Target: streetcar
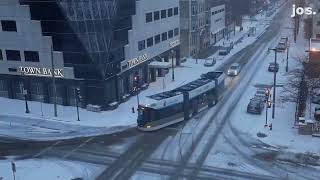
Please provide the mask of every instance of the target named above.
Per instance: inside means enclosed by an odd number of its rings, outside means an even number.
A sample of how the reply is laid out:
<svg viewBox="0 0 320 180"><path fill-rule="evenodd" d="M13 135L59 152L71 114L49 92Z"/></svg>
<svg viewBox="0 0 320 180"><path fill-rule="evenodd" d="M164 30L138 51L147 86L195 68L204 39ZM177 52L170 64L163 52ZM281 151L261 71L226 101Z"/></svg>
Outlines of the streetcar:
<svg viewBox="0 0 320 180"><path fill-rule="evenodd" d="M146 97L145 101L140 104L138 110L137 126L139 130L146 131L154 131L178 123L182 121L190 118L206 108L214 106L222 97L225 87L225 82L224 84L225 76L222 71L213 71L203 74L202 74L200 78L182 86L172 90L156 94Z"/></svg>

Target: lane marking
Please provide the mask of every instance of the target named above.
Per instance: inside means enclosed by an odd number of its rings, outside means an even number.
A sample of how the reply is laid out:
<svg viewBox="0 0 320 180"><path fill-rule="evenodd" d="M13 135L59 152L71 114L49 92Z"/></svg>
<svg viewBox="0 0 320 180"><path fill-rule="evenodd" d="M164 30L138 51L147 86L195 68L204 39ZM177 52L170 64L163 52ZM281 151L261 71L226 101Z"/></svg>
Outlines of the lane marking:
<svg viewBox="0 0 320 180"><path fill-rule="evenodd" d="M65 159L66 158L79 149L84 146L95 138L96 137L91 137L89 138L85 141L82 143L77 147L72 150L64 155L62 158Z"/></svg>
<svg viewBox="0 0 320 180"><path fill-rule="evenodd" d="M58 141L56 142L50 146L44 149L37 154L32 157L36 158L40 156L46 152L50 150L55 146L61 143L62 143L62 141Z"/></svg>

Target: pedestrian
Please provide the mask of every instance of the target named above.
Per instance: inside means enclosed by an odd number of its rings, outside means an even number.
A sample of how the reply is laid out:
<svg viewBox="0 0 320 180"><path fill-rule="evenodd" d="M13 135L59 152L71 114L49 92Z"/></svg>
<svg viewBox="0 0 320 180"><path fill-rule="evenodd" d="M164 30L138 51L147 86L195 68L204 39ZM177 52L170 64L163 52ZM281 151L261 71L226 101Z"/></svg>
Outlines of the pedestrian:
<svg viewBox="0 0 320 180"><path fill-rule="evenodd" d="M270 130L271 132L272 130L272 124L271 122L269 126Z"/></svg>
<svg viewBox="0 0 320 180"><path fill-rule="evenodd" d="M134 112L135 114L135 108L133 107L131 109L133 114Z"/></svg>

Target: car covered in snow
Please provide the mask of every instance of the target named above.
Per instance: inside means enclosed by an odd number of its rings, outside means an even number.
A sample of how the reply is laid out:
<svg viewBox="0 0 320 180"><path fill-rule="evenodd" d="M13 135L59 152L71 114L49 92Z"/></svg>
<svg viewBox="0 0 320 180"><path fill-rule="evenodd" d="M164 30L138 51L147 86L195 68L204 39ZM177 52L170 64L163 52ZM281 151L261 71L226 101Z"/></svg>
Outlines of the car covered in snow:
<svg viewBox="0 0 320 180"><path fill-rule="evenodd" d="M209 58L205 59L205 61L204 66L207 67L211 67L215 65L216 63L216 59L214 58Z"/></svg>
<svg viewBox="0 0 320 180"><path fill-rule="evenodd" d="M264 101L262 99L258 98L253 98L251 99L250 100L250 101L247 107L247 112L253 114L261 114L264 107Z"/></svg>
<svg viewBox="0 0 320 180"><path fill-rule="evenodd" d="M278 72L279 68L279 64L277 62L276 64L273 62L272 61L269 65L268 70L270 72Z"/></svg>
<svg viewBox="0 0 320 180"><path fill-rule="evenodd" d="M231 50L230 48L226 47L221 47L218 52L219 56L225 56L229 54Z"/></svg>
<svg viewBox="0 0 320 180"><path fill-rule="evenodd" d="M286 37L282 37L280 40L280 41L277 46L276 49L277 47L277 52L283 52L287 49L288 45L288 38Z"/></svg>

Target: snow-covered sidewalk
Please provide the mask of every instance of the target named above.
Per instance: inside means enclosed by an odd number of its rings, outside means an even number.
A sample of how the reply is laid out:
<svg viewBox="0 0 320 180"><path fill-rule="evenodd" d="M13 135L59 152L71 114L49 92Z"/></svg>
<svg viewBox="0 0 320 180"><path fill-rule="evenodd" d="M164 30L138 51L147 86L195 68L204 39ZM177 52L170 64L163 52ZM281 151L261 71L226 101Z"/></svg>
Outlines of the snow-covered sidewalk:
<svg viewBox="0 0 320 180"><path fill-rule="evenodd" d="M53 159L43 160L32 159L30 160L23 160L13 161L15 165L16 168L15 179L20 180L63 180L69 180L77 178L81 178L84 180L90 180L92 179L103 170L103 167L99 167L95 165L77 162L70 162ZM0 179L7 180L14 180L13 175L11 163L12 161L6 160L0 160Z"/></svg>
<svg viewBox="0 0 320 180"><path fill-rule="evenodd" d="M274 62L274 53L270 51L270 53L257 71L256 75L248 87L238 103L230 118L231 118L232 126L240 131L245 133L266 143L281 149L285 151L306 153L308 152L320 154L320 138L313 138L310 136L299 135L297 129L293 128L295 115L296 105L295 103L281 103L280 96L283 90L282 86L276 89L276 102L275 119L272 121L272 107L268 111L268 125L272 124L272 131L268 127L264 127L266 114L265 109L261 115L253 115L246 112L247 105L252 97L253 98L257 89L257 85L273 85L273 73L267 71L270 62ZM289 70L295 68L300 64L293 59L302 55L307 47L307 41L303 39L303 33L301 33L296 44L292 40L290 50L291 52L289 58ZM278 54L279 71L277 74L277 85L283 85L287 80L287 74L285 70L286 62L286 52ZM259 138L256 134L261 133L267 136L263 138ZM287 34L289 34L288 30Z"/></svg>
<svg viewBox="0 0 320 180"><path fill-rule="evenodd" d="M137 106L137 101L136 97L131 97L127 102L120 104L118 108L112 111L105 111L98 113L85 110L80 108L80 121L77 121L76 107L58 106L58 117L53 117L53 105L37 102L28 102L31 114L24 114L25 106L24 101L4 98L0 98L0 103L1 107L0 116L0 136L8 136L17 138L41 140L46 139L59 139L110 133L132 127L136 126L137 113L132 113L131 108ZM209 57L218 57L217 63L212 67L204 67L205 61L200 59L197 61L193 59L188 59L179 67L175 68L175 81L171 81L171 69L165 77L157 78L156 82L150 84L148 89L143 91L139 94L141 102L147 96L164 91L166 91L182 85L199 78L201 74L218 69L228 62L231 56L256 41L258 36L263 33L268 26L272 17L265 18L263 15L257 15L258 21L252 21L248 22L244 21L244 31L237 32L235 36L231 36L230 41L236 42L241 39L231 52L226 56L218 56L217 53ZM256 27L256 35L248 37L246 33L252 26Z"/></svg>

